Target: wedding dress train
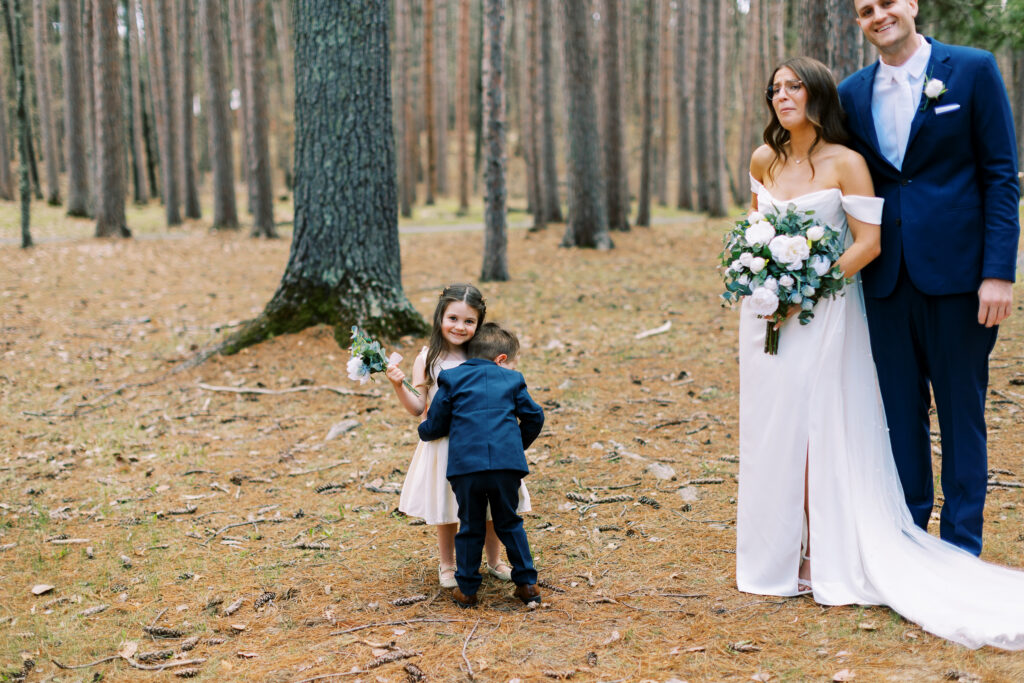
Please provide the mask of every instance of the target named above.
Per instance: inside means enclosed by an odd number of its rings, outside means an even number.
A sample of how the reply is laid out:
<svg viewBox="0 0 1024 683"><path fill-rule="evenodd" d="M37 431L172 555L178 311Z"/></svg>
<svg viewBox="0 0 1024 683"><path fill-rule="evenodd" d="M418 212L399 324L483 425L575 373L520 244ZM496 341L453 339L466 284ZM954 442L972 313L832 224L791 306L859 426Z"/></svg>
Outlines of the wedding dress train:
<svg viewBox="0 0 1024 683"><path fill-rule="evenodd" d="M1024 649L1024 573L985 562L915 526L906 505L893 459L871 351L859 277L838 298L820 301L811 324L802 326L793 318L781 328L778 356L764 354L765 323L742 305L739 338L740 380L740 456L737 525L737 586L744 592L784 596L796 595L803 516L805 462L806 462L813 597L820 604L885 604L931 633L974 649L986 644L1008 649ZM877 225L881 217L881 199L845 196L837 189L818 191L787 200L776 200L758 181L751 179L760 212L783 211L790 205L847 234L846 215Z"/></svg>

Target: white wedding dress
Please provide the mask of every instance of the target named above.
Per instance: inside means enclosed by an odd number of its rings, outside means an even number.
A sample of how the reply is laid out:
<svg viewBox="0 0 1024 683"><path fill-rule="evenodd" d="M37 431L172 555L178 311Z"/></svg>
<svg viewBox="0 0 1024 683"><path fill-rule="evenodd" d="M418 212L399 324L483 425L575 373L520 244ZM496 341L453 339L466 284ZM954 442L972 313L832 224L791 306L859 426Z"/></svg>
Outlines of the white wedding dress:
<svg viewBox="0 0 1024 683"><path fill-rule="evenodd" d="M737 586L744 592L783 596L796 595L803 520L804 477L806 461L812 586L815 602L828 605L859 604L888 606L931 633L974 649L986 644L1009 649L1024 649L1024 573L988 563L915 527L906 505L892 455L868 334L859 277L839 298L818 302L812 322L804 327L792 318L780 330L778 356L764 354L765 323L742 305L739 338L740 392L740 455L737 524ZM760 212L785 211L788 204L843 232L850 243L846 214L871 224L880 224L882 199L841 195L838 189L821 190L788 200L776 200L760 183L751 178Z"/></svg>

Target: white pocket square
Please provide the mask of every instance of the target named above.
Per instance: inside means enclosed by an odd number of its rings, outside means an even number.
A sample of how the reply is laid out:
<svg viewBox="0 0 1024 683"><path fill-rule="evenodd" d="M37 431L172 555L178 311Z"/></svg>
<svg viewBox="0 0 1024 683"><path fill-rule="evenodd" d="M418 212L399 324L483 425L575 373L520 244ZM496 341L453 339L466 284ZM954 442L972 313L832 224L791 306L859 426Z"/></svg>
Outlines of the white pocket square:
<svg viewBox="0 0 1024 683"><path fill-rule="evenodd" d="M935 115L942 115L960 109L960 104L956 103L948 104L949 105L936 106L935 111Z"/></svg>

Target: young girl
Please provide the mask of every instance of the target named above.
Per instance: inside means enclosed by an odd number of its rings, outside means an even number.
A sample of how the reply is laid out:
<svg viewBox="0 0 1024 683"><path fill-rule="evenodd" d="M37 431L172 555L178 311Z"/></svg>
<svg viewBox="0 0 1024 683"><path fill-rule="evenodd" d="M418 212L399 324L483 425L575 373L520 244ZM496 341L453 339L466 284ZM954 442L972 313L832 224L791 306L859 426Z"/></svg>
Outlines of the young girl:
<svg viewBox="0 0 1024 683"><path fill-rule="evenodd" d="M486 306L480 291L471 284L455 284L444 288L435 308L429 346L424 348L414 361L412 383L418 396L402 384L406 376L397 364L389 367L385 374L392 383L400 403L413 415L425 419L429 402L436 392L436 378L442 370L457 366L466 360L464 345L473 337L479 325L484 322ZM458 524L458 505L446 475L448 456L448 437L428 442L419 441L412 458L399 501L399 510L410 516L421 518L438 529L439 580L442 587L453 588L457 586L454 540ZM511 567L501 559L499 542L488 515L485 545L487 571L502 580L511 581ZM531 510L530 500L524 484L519 491L518 513Z"/></svg>

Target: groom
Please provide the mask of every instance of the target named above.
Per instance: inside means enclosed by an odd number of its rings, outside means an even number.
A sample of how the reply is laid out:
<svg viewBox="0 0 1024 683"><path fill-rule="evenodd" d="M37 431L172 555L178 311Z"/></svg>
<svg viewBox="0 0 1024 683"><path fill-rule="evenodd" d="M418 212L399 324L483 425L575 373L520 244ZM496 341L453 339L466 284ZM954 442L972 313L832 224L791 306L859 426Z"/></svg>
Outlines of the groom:
<svg viewBox="0 0 1024 683"><path fill-rule="evenodd" d="M929 430L930 387L934 395L942 441L941 485L945 501L940 518L940 537L976 555L980 554L987 479L986 427L984 413L988 379L988 357L996 340L998 326L1010 313L1019 231L1017 164L1014 128L1007 94L992 54L978 49L946 45L916 32L917 0L853 0L860 29L880 53L880 61L848 77L838 87L855 149L868 160L877 194L884 199L881 256L862 272L871 342L894 455L908 506L916 524L926 529L934 503Z"/></svg>

